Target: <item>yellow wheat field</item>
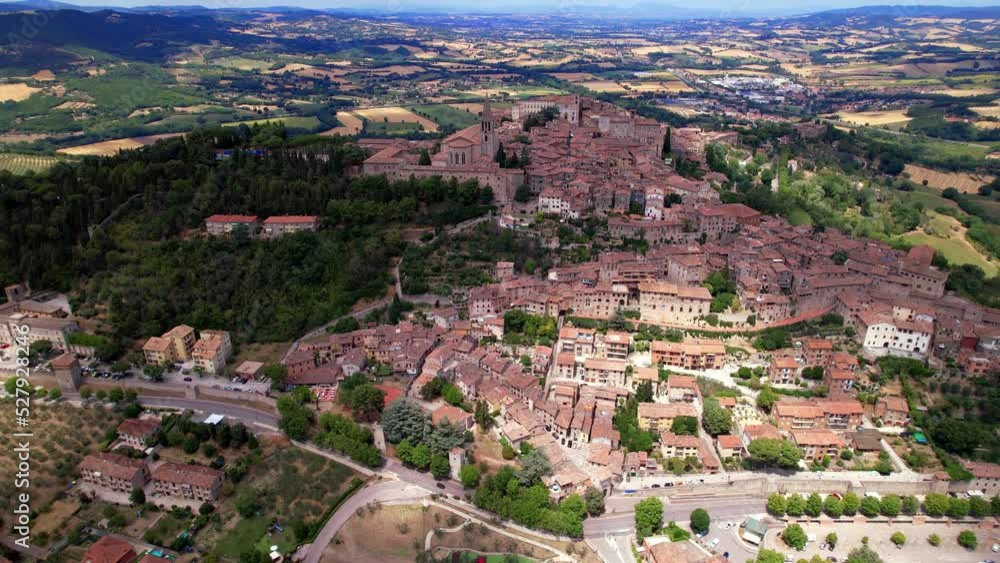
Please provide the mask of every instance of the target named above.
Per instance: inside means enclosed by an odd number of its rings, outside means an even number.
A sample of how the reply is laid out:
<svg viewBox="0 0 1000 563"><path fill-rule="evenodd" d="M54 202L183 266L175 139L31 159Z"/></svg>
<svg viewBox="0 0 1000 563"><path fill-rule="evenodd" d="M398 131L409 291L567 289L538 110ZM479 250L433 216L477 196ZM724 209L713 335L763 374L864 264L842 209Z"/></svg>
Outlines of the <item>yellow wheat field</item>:
<svg viewBox="0 0 1000 563"><path fill-rule="evenodd" d="M375 108L355 110L354 114L370 121L379 122L387 121L392 122L417 123L421 124L425 131L434 132L438 131L438 125L433 121L417 115L406 109L401 107L387 107L383 108Z"/></svg>
<svg viewBox="0 0 1000 563"><path fill-rule="evenodd" d="M861 125L879 126L906 122L912 119L906 115L906 110L886 110L883 111L843 112L838 113L841 120L852 124Z"/></svg>
<svg viewBox="0 0 1000 563"><path fill-rule="evenodd" d="M320 133L320 135L354 135L360 133L363 128L363 121L359 118L351 113L347 112L337 112L336 118L343 125Z"/></svg>
<svg viewBox="0 0 1000 563"><path fill-rule="evenodd" d="M40 89L31 87L23 83L16 83L14 84L0 84L0 102L7 101L21 101L26 99L36 92L40 91Z"/></svg>
<svg viewBox="0 0 1000 563"><path fill-rule="evenodd" d="M943 172L911 164L907 164L904 171L909 174L911 181L921 184L926 180L929 187L942 190L952 187L963 193L976 193L980 186L991 183L995 178L989 174L978 175L965 173Z"/></svg>

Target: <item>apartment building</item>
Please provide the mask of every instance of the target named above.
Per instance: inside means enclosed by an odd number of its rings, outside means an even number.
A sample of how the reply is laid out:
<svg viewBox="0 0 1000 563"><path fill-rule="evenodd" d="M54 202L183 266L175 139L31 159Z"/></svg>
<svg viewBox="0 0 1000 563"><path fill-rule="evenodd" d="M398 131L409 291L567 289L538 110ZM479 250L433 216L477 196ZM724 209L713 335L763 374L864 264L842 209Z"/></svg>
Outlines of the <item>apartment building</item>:
<svg viewBox="0 0 1000 563"><path fill-rule="evenodd" d="M221 488L223 475L221 471L198 465L169 462L165 462L155 469L152 474L155 495L158 496L207 502L217 501Z"/></svg>
<svg viewBox="0 0 1000 563"><path fill-rule="evenodd" d="M246 233L251 238L255 237L260 227L260 223L256 215L237 215L217 214L206 218L205 223L207 233L211 236L227 236L239 231Z"/></svg>
<svg viewBox="0 0 1000 563"><path fill-rule="evenodd" d="M640 429L645 430L659 431L670 430L675 419L680 416L698 417L698 413L693 404L683 403L640 403L638 406L638 425Z"/></svg>
<svg viewBox="0 0 1000 563"><path fill-rule="evenodd" d="M261 235L264 238L270 239L277 238L286 234L307 231L315 231L318 229L319 221L317 216L307 215L300 216L272 216L264 220Z"/></svg>
<svg viewBox="0 0 1000 563"><path fill-rule="evenodd" d="M721 369L724 365L726 353L725 346L720 343L705 341L695 341L678 343L665 341L654 341L651 346L652 359L655 364L659 364L693 370Z"/></svg>
<svg viewBox="0 0 1000 563"><path fill-rule="evenodd" d="M792 442L803 451L803 460L810 461L817 461L822 460L824 456L836 457L838 453L845 445L843 439L833 431L825 429L799 429L790 431Z"/></svg>
<svg viewBox="0 0 1000 563"><path fill-rule="evenodd" d="M218 374L223 372L227 361L232 352L232 344L228 331L204 330L200 332L202 337L196 341L192 352L195 368L209 374Z"/></svg>
<svg viewBox="0 0 1000 563"><path fill-rule="evenodd" d="M584 383L592 385L617 387L621 388L625 387L626 381L626 371L628 364L626 361L618 360L589 358L584 361Z"/></svg>
<svg viewBox="0 0 1000 563"><path fill-rule="evenodd" d="M686 435L678 435L668 431L664 431L660 433L660 441L661 453L664 458L679 457L697 457L702 443L700 438L696 436Z"/></svg>
<svg viewBox="0 0 1000 563"><path fill-rule="evenodd" d="M118 438L121 444L125 445L138 450L144 450L148 445L150 440L157 435L160 428L160 421L155 419L146 419L130 418L122 421L117 428Z"/></svg>
<svg viewBox="0 0 1000 563"><path fill-rule="evenodd" d="M78 466L82 480L91 485L118 492L130 492L135 488L142 488L149 478L149 471L145 460L136 459L112 453L99 452L85 457Z"/></svg>
<svg viewBox="0 0 1000 563"><path fill-rule="evenodd" d="M876 404L875 411L875 416L881 420L883 425L887 426L904 427L909 423L909 409L907 401L901 397L890 396L879 399Z"/></svg>

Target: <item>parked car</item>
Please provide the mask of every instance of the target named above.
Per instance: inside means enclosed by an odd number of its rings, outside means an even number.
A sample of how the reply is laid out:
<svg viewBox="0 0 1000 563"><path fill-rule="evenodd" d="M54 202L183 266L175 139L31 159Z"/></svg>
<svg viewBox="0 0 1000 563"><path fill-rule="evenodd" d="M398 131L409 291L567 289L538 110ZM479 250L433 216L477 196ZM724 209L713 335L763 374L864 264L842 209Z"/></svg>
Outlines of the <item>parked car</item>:
<svg viewBox="0 0 1000 563"><path fill-rule="evenodd" d="M437 484L436 482L436 487L443 490L447 488L446 487L444 483L438 482Z"/></svg>
<svg viewBox="0 0 1000 563"><path fill-rule="evenodd" d="M720 542L719 538L714 538L709 544L709 548L713 548L714 549Z"/></svg>
<svg viewBox="0 0 1000 563"><path fill-rule="evenodd" d="M190 377L185 377L184 376L183 381L187 382L191 382L192 380L192 378Z"/></svg>

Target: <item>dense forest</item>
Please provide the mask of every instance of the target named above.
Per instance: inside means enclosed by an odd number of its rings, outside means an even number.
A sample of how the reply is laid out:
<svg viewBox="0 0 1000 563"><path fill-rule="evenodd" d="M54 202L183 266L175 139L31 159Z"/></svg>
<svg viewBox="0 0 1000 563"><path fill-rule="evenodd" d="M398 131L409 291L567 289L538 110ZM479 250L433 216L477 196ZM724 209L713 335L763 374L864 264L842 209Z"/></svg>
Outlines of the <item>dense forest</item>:
<svg viewBox="0 0 1000 563"><path fill-rule="evenodd" d="M346 168L363 160L364 152L352 142L327 138L282 145L261 155L237 149L230 158L216 159L217 149L259 146L286 137L280 125L254 128L206 130L110 158L88 159L76 166L58 166L45 175L14 176L0 173L0 249L7 258L0 266L0 282L7 284L26 279L35 287L73 292L73 303L79 315L108 321L111 335L128 339L160 333L177 323L232 330L239 340L286 340L347 310L359 298L381 296L390 282L390 259L402 253L404 245L393 226L419 224L441 226L488 210L492 192L474 183L445 182L437 178L392 183L382 178L346 178ZM252 241L244 236L210 240L196 232L206 217L215 213L274 214L313 214L323 216L324 227L319 233L302 233L272 241Z"/></svg>

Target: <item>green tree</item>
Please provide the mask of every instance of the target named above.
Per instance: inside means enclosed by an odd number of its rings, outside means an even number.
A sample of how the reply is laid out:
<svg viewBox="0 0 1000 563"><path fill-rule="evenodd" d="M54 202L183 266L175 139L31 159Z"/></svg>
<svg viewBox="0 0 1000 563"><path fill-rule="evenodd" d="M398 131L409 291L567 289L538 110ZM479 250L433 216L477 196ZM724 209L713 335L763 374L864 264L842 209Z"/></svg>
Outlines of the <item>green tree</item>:
<svg viewBox="0 0 1000 563"><path fill-rule="evenodd" d="M539 449L534 449L521 459L522 469L516 473L517 478L523 486L527 486L535 484L541 477L550 474L552 467L550 461L543 451Z"/></svg>
<svg viewBox="0 0 1000 563"><path fill-rule="evenodd" d="M386 408L382 416L382 426L387 441L395 444L407 439L411 444L423 442L431 431L430 417L418 404L408 399L403 398L395 401Z"/></svg>
<svg viewBox="0 0 1000 563"><path fill-rule="evenodd" d="M843 501L837 498L832 495L828 495L823 502L823 509L826 514L832 518L838 518L842 516L844 512L844 505Z"/></svg>
<svg viewBox="0 0 1000 563"><path fill-rule="evenodd" d="M906 541L906 536L902 532L896 531L890 537L890 541L895 545L900 547L904 545Z"/></svg>
<svg viewBox="0 0 1000 563"><path fill-rule="evenodd" d="M968 550L974 550L978 545L978 539L975 533L969 530L965 530L960 532L957 539L959 545Z"/></svg>
<svg viewBox="0 0 1000 563"><path fill-rule="evenodd" d="M908 515L912 515L916 514L920 507L919 500L915 496L909 495L902 499L902 512Z"/></svg>
<svg viewBox="0 0 1000 563"><path fill-rule="evenodd" d="M585 492L584 497L587 507L587 512L592 516L597 516L603 514L605 510L605 493L596 487L590 486Z"/></svg>
<svg viewBox="0 0 1000 563"><path fill-rule="evenodd" d="M949 505L949 496L937 493L930 493L925 496L924 505L924 511L928 516L937 517L943 516L948 511Z"/></svg>
<svg viewBox="0 0 1000 563"><path fill-rule="evenodd" d="M768 549L760 549L754 563L784 563L784 557L781 553Z"/></svg>
<svg viewBox="0 0 1000 563"><path fill-rule="evenodd" d="M880 502L878 498L866 496L861 502L860 511L863 515L870 518L878 515L881 508Z"/></svg>
<svg viewBox="0 0 1000 563"><path fill-rule="evenodd" d="M935 533L933 533L928 536L928 543L933 546L936 547L940 546L941 542L941 539L939 535Z"/></svg>
<svg viewBox="0 0 1000 563"><path fill-rule="evenodd" d="M801 550L804 549L808 539L806 534L799 524L791 524L782 532L781 536L784 542L789 546L797 550Z"/></svg>
<svg viewBox="0 0 1000 563"><path fill-rule="evenodd" d="M678 435L688 435L695 436L698 432L698 422L696 417L688 416L677 416L673 421L671 428L671 432Z"/></svg>
<svg viewBox="0 0 1000 563"><path fill-rule="evenodd" d="M147 501L143 489L139 487L133 487L130 494L129 499L132 505L138 506L143 504Z"/></svg>
<svg viewBox="0 0 1000 563"><path fill-rule="evenodd" d="M261 371L262 376L267 378L270 380L272 389L279 389L284 386L287 376L287 366L277 362L266 364Z"/></svg>
<svg viewBox="0 0 1000 563"><path fill-rule="evenodd" d="M806 500L804 511L808 516L817 517L823 512L823 499L816 493L812 493Z"/></svg>
<svg viewBox="0 0 1000 563"><path fill-rule="evenodd" d="M767 503L767 510L769 514L779 517L784 515L786 511L787 503L784 495L780 493L773 493L769 495Z"/></svg>
<svg viewBox="0 0 1000 563"><path fill-rule="evenodd" d="M461 467L459 478L464 487L469 488L474 488L479 484L480 478L480 470L474 465L470 464L466 464Z"/></svg>
<svg viewBox="0 0 1000 563"><path fill-rule="evenodd" d="M902 507L902 500L898 495L890 494L883 497L880 501L880 511L882 515L893 518L900 514Z"/></svg>
<svg viewBox="0 0 1000 563"><path fill-rule="evenodd" d="M756 399L756 404L758 408L760 408L769 413L778 399L777 394L772 390L770 386L764 386L759 392Z"/></svg>
<svg viewBox="0 0 1000 563"><path fill-rule="evenodd" d="M717 436L720 434L726 434L730 432L732 424L732 412L722 407L716 398L710 396L704 403L702 418L702 423L704 428L707 433L713 436Z"/></svg>
<svg viewBox="0 0 1000 563"><path fill-rule="evenodd" d="M559 510L565 512L572 514L582 519L587 513L587 506L583 498L579 494L573 493L568 496L562 501L559 504Z"/></svg>
<svg viewBox="0 0 1000 563"><path fill-rule="evenodd" d="M430 470L433 476L437 479L443 479L447 478L450 472L450 464L447 456L436 454L431 455Z"/></svg>
<svg viewBox="0 0 1000 563"><path fill-rule="evenodd" d="M661 501L658 497L649 497L636 504L634 513L636 532L639 539L653 535L659 531L663 524L663 505Z"/></svg>
<svg viewBox="0 0 1000 563"><path fill-rule="evenodd" d="M649 381L644 381L638 385L636 389L635 396L636 400L641 403L648 403L653 402L653 394L652 383Z"/></svg>
<svg viewBox="0 0 1000 563"><path fill-rule="evenodd" d="M801 516L804 512L805 508L805 500L798 494L792 494L787 498L786 505L786 514L795 517Z"/></svg>
<svg viewBox="0 0 1000 563"><path fill-rule="evenodd" d="M249 518L254 516L260 507L257 492L252 490L246 490L238 495L235 501L235 507L238 513L244 518Z"/></svg>
<svg viewBox="0 0 1000 563"><path fill-rule="evenodd" d="M855 515L858 511L860 509L861 501L860 497L854 493L849 492L843 495L844 510L843 511L844 515L851 516Z"/></svg>
<svg viewBox="0 0 1000 563"><path fill-rule="evenodd" d="M884 563L879 555L867 545L863 545L850 551L846 560L846 563Z"/></svg>
<svg viewBox="0 0 1000 563"><path fill-rule="evenodd" d="M709 529L711 521L708 512L701 508L699 508L692 511L690 515L690 525L692 530L697 534L707 533Z"/></svg>
<svg viewBox="0 0 1000 563"><path fill-rule="evenodd" d="M782 439L759 438L751 441L747 448L753 462L760 465L787 468L795 468L803 455L800 450L791 443Z"/></svg>
<svg viewBox="0 0 1000 563"><path fill-rule="evenodd" d="M980 496L972 496L969 500L969 514L977 518L983 518L990 515L991 511L990 503Z"/></svg>
<svg viewBox="0 0 1000 563"><path fill-rule="evenodd" d="M970 511L970 503L967 499L957 498L950 498L948 502L948 507L946 513L950 518L959 519L966 517Z"/></svg>
<svg viewBox="0 0 1000 563"><path fill-rule="evenodd" d="M110 401L116 404L120 402L124 399L124 393L123 389L119 387L115 387L110 390L108 394L108 397Z"/></svg>
<svg viewBox="0 0 1000 563"><path fill-rule="evenodd" d="M825 542L830 546L831 550L835 548L839 540L838 535L834 532L830 532L825 537Z"/></svg>

